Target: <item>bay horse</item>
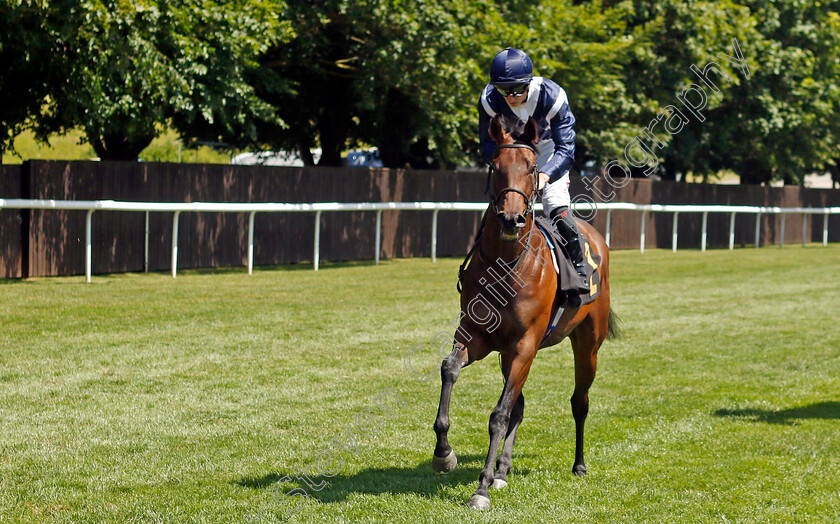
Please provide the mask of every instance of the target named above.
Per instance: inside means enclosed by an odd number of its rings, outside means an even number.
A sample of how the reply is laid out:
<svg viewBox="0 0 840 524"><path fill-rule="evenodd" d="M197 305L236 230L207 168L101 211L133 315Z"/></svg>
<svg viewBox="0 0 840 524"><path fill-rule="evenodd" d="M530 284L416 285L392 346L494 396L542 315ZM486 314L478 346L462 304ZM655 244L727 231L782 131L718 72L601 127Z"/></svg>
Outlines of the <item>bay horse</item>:
<svg viewBox="0 0 840 524"><path fill-rule="evenodd" d="M589 240L591 248L600 256L600 296L584 306L565 309L554 332L544 340L553 310L559 300L557 275L551 262L549 248L545 242L534 248L521 241L527 235L538 234L533 215L533 205L537 196L537 155L533 145L538 139L536 123L530 118L518 141L506 131L496 116L490 123L490 136L497 145L488 176L489 205L476 243L478 256L473 256L462 276L461 314L451 353L441 364L441 396L434 427L436 442L432 464L436 471L445 473L456 467L457 459L447 437L450 428L449 409L452 390L462 368L485 357L492 351L498 351L504 380L503 391L489 419L490 445L477 489L467 504L474 509L489 509L489 487L504 488L510 471L514 441L524 413L523 387L535 356L540 348L554 345L569 337L573 348L575 367L575 389L570 401L576 427L576 440L573 473L579 477L587 474L584 459L584 425L589 406L588 392L595 376L598 350L605 339L617 335L616 318L610 309L608 248L602 236L588 223L578 220L579 228ZM507 297L490 290L490 282L507 290ZM504 446L496 463L497 451L504 437ZM504 299L491 302L490 295Z"/></svg>

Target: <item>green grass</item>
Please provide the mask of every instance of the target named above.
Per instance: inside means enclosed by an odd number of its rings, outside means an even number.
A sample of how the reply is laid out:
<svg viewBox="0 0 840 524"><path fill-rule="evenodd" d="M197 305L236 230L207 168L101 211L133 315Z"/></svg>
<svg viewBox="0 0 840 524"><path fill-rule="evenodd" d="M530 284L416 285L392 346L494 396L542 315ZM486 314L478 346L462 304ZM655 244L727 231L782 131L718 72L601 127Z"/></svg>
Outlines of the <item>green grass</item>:
<svg viewBox="0 0 840 524"><path fill-rule="evenodd" d="M97 156L90 144L84 143L84 133L78 129L74 129L65 134L57 134L49 137L48 143L44 143L37 140L33 131L25 131L16 137L11 148L2 155L2 164L21 164L24 160L41 159L82 160L89 160Z"/></svg>
<svg viewBox="0 0 840 524"><path fill-rule="evenodd" d="M450 439L461 462L450 475L437 475L430 468L440 379L421 383L404 370L402 356L415 345L429 343L458 313L455 277L460 260L387 260L377 267L364 263L328 265L316 273L305 267L259 269L249 278L243 269L181 272L176 280L165 274L96 276L90 286L79 277L0 282L0 522L244 522L245 515L259 515L267 522L838 522L840 516L840 302L840 245L715 251L620 251L612 254L613 307L624 320L624 337L602 347L587 429L587 478L571 475L574 439L569 403L574 381L569 342L540 352L525 388L527 400L508 490L491 492L492 509L479 514L463 506L475 489L488 442L486 423L503 385L495 356L464 369L454 391ZM357 433L358 453L337 452L339 474L331 479L311 473L312 482L329 481L320 492L299 482L283 484L280 493L305 488L313 497L293 518L285 513L299 498L279 503L270 493L278 480L315 464L320 451L333 447L384 387L394 389L405 400L371 437ZM423 372L434 369L430 351L420 352L414 366Z"/></svg>

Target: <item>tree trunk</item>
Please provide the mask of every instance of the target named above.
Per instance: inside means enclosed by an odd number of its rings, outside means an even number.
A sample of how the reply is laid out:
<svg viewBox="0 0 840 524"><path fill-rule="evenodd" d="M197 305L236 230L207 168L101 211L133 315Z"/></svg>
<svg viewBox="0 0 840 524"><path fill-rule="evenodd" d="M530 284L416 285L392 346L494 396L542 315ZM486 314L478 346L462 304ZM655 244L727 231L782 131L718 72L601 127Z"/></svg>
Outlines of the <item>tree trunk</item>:
<svg viewBox="0 0 840 524"><path fill-rule="evenodd" d="M741 184L759 185L762 183L769 183L772 178L772 174L771 170L758 160L754 159L748 159L743 162L740 174Z"/></svg>
<svg viewBox="0 0 840 524"><path fill-rule="evenodd" d="M153 141L154 135L130 138L118 133L107 133L100 136L95 136L88 135L89 140L98 156L102 160L136 161L140 153Z"/></svg>
<svg viewBox="0 0 840 524"><path fill-rule="evenodd" d="M828 164L827 167L831 175L832 181L832 189L836 186L840 187L840 158L835 158L837 159L833 159L833 163Z"/></svg>
<svg viewBox="0 0 840 524"><path fill-rule="evenodd" d="M312 155L310 144L308 139L302 137L298 140L299 158L303 161L304 165L309 166L315 165L313 154Z"/></svg>

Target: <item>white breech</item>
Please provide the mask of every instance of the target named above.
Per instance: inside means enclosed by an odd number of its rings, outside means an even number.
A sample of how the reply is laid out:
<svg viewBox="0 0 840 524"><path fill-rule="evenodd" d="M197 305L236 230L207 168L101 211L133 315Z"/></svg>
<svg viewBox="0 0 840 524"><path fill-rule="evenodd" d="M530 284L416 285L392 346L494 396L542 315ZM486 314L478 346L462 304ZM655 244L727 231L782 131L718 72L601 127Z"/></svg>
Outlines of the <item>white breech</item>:
<svg viewBox="0 0 840 524"><path fill-rule="evenodd" d="M545 186L542 193L542 201L544 208L543 214L549 218L552 209L565 206L570 206L569 179L569 172L567 171L561 175L553 177ZM554 144L553 140L548 139L542 141L537 144L538 159L538 168L542 171L542 167L547 163L554 153Z"/></svg>

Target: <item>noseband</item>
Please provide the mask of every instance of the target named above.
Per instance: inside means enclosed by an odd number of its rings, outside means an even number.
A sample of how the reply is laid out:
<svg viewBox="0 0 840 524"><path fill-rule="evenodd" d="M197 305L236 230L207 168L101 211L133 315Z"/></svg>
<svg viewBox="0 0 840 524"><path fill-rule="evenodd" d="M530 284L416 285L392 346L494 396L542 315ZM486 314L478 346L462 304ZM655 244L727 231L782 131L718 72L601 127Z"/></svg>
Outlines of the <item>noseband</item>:
<svg viewBox="0 0 840 524"><path fill-rule="evenodd" d="M496 214L499 214L498 201L505 193L514 192L522 195L527 204L527 208L524 214L525 218L533 212L533 208L538 192L538 168L536 160L531 172L533 180L533 189L530 197L525 192L513 187L508 187L502 190L495 196L490 190L490 181L495 171L492 163L489 165L486 191L489 195L490 201ZM507 144L497 145L498 149L508 148L513 149L527 149L533 152L536 159L538 155L535 149L532 145L523 143L515 143L513 144Z"/></svg>

